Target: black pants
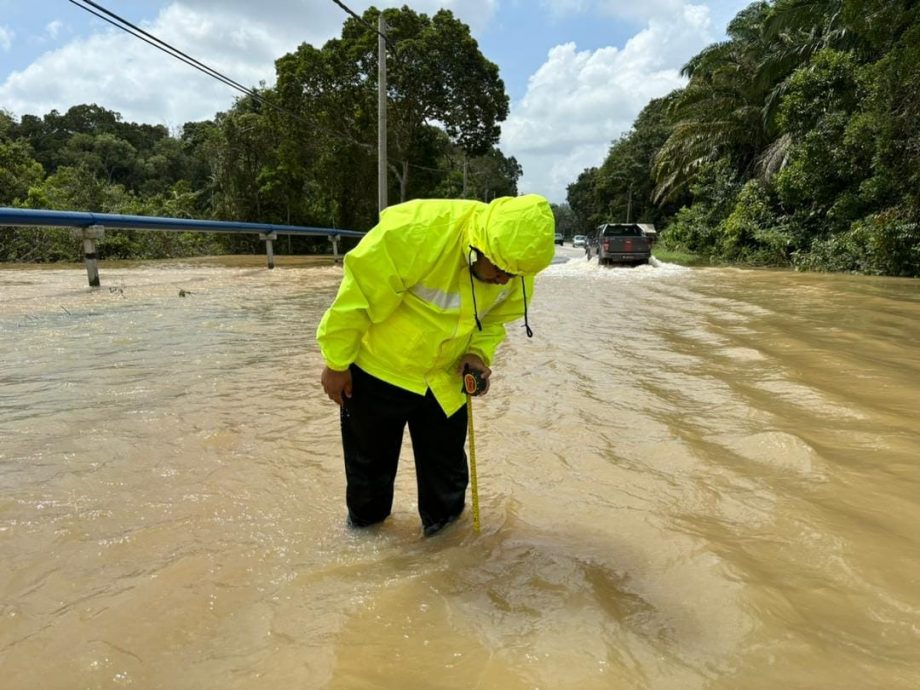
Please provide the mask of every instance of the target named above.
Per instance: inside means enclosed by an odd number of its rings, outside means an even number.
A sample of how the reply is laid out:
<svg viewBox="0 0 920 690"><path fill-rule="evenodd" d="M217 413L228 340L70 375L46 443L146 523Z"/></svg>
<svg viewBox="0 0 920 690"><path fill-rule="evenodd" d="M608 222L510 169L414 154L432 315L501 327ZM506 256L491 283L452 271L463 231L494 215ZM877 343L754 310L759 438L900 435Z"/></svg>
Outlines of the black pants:
<svg viewBox="0 0 920 690"><path fill-rule="evenodd" d="M404 430L408 423L415 458L419 511L426 532L450 522L462 513L469 476L464 448L467 428L467 412L465 406L448 418L429 389L425 395L418 395L382 381L352 365L352 395L341 408L341 423L347 484L346 497L350 520L354 526L366 526L383 520L391 513L395 479Z"/></svg>

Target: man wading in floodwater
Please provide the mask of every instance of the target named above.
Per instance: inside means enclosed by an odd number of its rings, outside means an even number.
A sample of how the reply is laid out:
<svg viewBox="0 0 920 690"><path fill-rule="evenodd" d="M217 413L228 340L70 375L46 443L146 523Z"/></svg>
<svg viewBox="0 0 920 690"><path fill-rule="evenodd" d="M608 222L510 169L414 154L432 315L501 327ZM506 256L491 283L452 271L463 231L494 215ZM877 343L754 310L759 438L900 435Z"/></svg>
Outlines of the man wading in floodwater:
<svg viewBox="0 0 920 690"><path fill-rule="evenodd" d="M339 404L347 484L346 497L350 525L361 528L383 521L391 512L395 478L404 429L408 423L415 458L419 509L425 536L433 535L462 514L469 476L464 449L468 418L460 381L464 365L479 371L487 384L493 355L505 335L504 324L523 317L528 336L533 335L527 322L528 302L533 291L534 276L550 264L554 255L554 218L548 202L538 195L499 198L488 204L467 200L415 200L387 208L374 228L345 256L343 279L335 299L318 326L317 340L326 364L320 380L328 397Z"/></svg>

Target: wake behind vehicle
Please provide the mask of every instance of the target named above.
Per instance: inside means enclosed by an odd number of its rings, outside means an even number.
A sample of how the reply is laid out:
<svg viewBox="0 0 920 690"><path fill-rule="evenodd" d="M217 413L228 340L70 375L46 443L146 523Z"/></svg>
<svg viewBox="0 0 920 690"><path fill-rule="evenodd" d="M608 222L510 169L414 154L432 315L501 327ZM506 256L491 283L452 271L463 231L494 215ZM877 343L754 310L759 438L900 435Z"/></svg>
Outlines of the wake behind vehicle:
<svg viewBox="0 0 920 690"><path fill-rule="evenodd" d="M634 265L647 264L651 256L651 241L639 223L605 223L597 227L595 238L594 247L600 265L611 264L623 264Z"/></svg>

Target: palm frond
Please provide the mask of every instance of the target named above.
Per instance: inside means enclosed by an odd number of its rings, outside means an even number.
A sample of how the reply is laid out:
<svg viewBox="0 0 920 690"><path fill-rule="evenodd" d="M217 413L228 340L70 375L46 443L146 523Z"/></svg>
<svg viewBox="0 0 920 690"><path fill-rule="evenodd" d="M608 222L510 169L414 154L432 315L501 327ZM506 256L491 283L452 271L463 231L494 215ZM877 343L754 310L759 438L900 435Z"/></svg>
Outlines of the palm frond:
<svg viewBox="0 0 920 690"><path fill-rule="evenodd" d="M764 180L769 181L774 175L785 167L793 141L792 136L787 133L782 135L775 140L757 157L756 164L757 169Z"/></svg>

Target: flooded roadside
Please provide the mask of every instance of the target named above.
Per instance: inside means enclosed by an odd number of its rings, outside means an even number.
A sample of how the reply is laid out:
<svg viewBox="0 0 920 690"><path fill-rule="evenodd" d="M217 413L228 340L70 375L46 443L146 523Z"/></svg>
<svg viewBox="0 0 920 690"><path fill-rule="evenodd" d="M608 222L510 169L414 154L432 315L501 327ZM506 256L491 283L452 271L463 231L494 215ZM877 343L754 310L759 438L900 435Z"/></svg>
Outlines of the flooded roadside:
<svg viewBox="0 0 920 690"><path fill-rule="evenodd" d="M437 539L420 538L411 461L401 464L394 517L372 534L346 530L336 410L316 385L321 363L311 335L339 282L341 268L289 266L266 272L262 256L245 265L160 264L127 268L102 266L103 288L87 289L82 268L0 269L0 550L0 668L11 687L422 687L557 688L915 687L920 681L920 466L920 347L920 285L917 281L673 266L603 269L575 257L540 276L532 320L533 340L513 327L496 363L492 390L476 409L483 533L473 535L468 518Z"/></svg>

